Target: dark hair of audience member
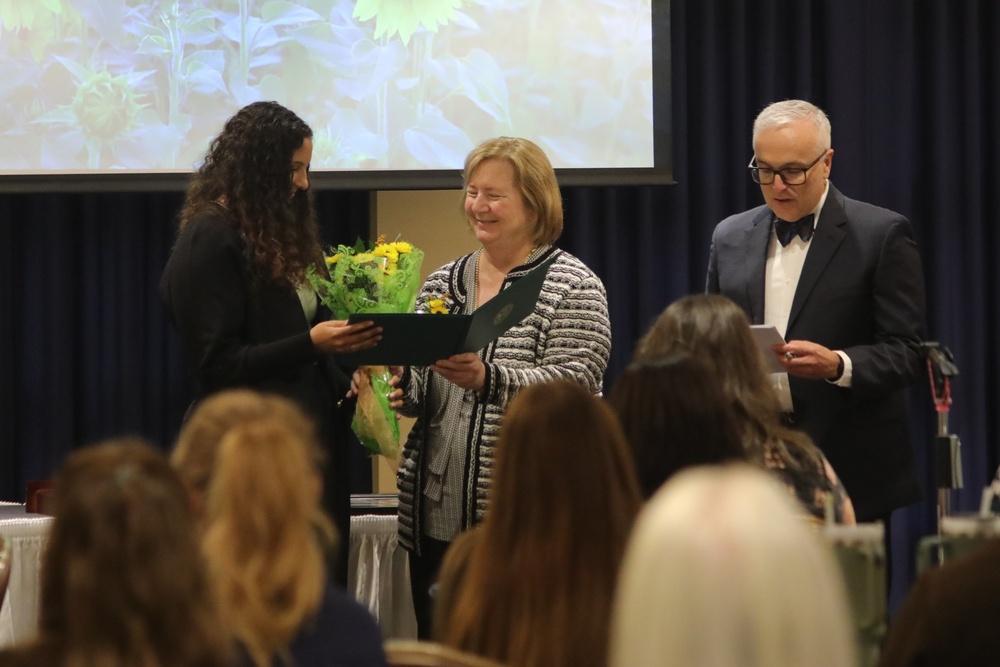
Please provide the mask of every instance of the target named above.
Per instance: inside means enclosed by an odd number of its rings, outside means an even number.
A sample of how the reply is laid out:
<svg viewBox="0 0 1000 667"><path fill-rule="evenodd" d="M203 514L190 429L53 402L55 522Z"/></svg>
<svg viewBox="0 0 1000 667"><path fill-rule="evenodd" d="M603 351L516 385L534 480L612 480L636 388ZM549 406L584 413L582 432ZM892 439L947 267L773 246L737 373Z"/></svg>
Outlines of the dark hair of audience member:
<svg viewBox="0 0 1000 667"><path fill-rule="evenodd" d="M637 344L634 360L642 362L660 359L666 354L679 350L687 351L710 366L713 374L719 378L726 394L732 400L742 442L750 461L769 468L784 478L807 508L814 511L823 505L815 499L817 493L830 493L834 485L827 477L824 458L807 434L785 427L781 420L782 409L763 365L763 358L749 330L749 320L741 308L727 297L713 294L695 294L680 298L667 307Z"/></svg>
<svg viewBox="0 0 1000 667"><path fill-rule="evenodd" d="M604 664L616 575L630 529L641 503L628 446L610 406L576 383L561 380L528 386L511 402L498 438L498 456L489 507L460 582L450 597L454 606L438 617L439 637L443 643L512 665L554 667Z"/></svg>
<svg viewBox="0 0 1000 667"><path fill-rule="evenodd" d="M209 666L230 664L229 640L220 625L202 562L195 523L183 485L162 454L138 438L120 438L72 452L54 481L54 519L43 563L40 602L39 633L37 639L3 658L3 664L142 666Z"/></svg>
<svg viewBox="0 0 1000 667"><path fill-rule="evenodd" d="M208 488L205 511L204 552L225 623L258 667L268 665L285 651L299 631L320 608L326 580L325 561L318 533L333 534L333 526L319 509L321 483L316 463L317 444L273 416L258 418L231 428L219 441L214 473Z"/></svg>
<svg viewBox="0 0 1000 667"><path fill-rule="evenodd" d="M656 362L634 363L617 377L608 400L618 417L631 448L642 493L647 500L674 473L689 466L747 460L729 399L727 399L718 380L706 364L686 353L670 353Z"/></svg>

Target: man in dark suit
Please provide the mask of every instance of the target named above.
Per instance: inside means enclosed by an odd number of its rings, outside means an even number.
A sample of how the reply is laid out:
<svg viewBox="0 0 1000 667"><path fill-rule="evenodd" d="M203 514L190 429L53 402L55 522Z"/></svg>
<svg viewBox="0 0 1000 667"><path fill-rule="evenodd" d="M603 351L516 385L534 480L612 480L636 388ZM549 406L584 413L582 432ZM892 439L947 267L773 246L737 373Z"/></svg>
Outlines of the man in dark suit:
<svg viewBox="0 0 1000 667"><path fill-rule="evenodd" d="M767 204L727 218L718 225L712 239L706 290L728 296L743 307L754 324L774 324L787 342L774 348L774 353L788 374L793 406L789 421L809 434L826 455L851 496L859 521L889 520L892 510L919 500L921 494L909 437L903 389L920 377L922 369L919 348L925 329L925 296L921 263L908 220L897 213L845 197L828 180L832 163L830 122L824 112L808 102L789 100L767 106L756 119L753 132L754 157L749 168ZM800 229L783 229L802 219Z"/></svg>

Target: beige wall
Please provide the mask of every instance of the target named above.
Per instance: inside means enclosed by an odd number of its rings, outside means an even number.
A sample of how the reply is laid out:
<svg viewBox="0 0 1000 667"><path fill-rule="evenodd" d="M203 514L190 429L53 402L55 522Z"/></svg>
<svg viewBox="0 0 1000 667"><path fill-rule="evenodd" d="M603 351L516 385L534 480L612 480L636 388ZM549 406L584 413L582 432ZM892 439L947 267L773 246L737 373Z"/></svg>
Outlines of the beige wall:
<svg viewBox="0 0 1000 667"><path fill-rule="evenodd" d="M373 194L373 204L372 208L374 236L384 235L387 241L402 240L407 241L426 252L421 274L423 279L432 271L451 260L477 248L478 244L468 228L461 210L461 190L441 191L387 191ZM396 463L379 456L373 460L373 490L377 493L396 493L395 479ZM412 420L404 419L400 425L403 440L412 424Z"/></svg>

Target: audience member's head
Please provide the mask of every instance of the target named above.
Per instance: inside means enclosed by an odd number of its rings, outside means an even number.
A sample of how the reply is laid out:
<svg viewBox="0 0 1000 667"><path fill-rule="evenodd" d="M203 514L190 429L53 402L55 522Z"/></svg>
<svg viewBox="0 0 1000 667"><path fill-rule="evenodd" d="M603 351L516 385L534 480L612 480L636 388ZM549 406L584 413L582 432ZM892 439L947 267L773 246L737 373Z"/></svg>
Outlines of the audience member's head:
<svg viewBox="0 0 1000 667"><path fill-rule="evenodd" d="M713 294L696 294L680 298L665 309L638 343L634 357L637 362L654 361L674 352L686 351L707 364L715 376L719 378L726 396L732 403L742 443L751 462L771 469L782 477L813 515L822 519L826 496L834 491L823 456L807 434L785 427L781 422L782 408L764 367L764 359L751 334L747 316L739 306L725 296ZM837 495L835 513L843 514L844 499Z"/></svg>
<svg viewBox="0 0 1000 667"><path fill-rule="evenodd" d="M617 414L633 453L641 490L648 499L671 476L682 468L697 465L746 460L731 402L725 395L719 382L706 364L684 352L674 352L659 360L632 364L617 378L610 394L610 404Z"/></svg>
<svg viewBox="0 0 1000 667"><path fill-rule="evenodd" d="M333 536L333 527L320 508L321 483L318 468L319 450L312 427L303 413L287 399L242 390L220 393L202 402L185 425L172 460L193 489L203 489L203 547L225 624L257 665L269 665L284 650L321 604L326 578L321 537Z"/></svg>
<svg viewBox="0 0 1000 667"><path fill-rule="evenodd" d="M697 665L701 667L849 667L856 665L856 648L845 591L834 557L774 478L749 465L695 467L676 474L649 502L637 521L622 567L613 615L610 665L614 667L649 667L663 665Z"/></svg>
<svg viewBox="0 0 1000 667"><path fill-rule="evenodd" d="M490 506L473 547L449 609L439 619L439 639L452 646L519 667L603 664L606 653L609 614L617 570L629 531L641 501L627 444L610 406L576 383L563 380L526 387L510 404L497 444L498 454ZM448 573L442 570L442 588L446 587Z"/></svg>
<svg viewBox="0 0 1000 667"><path fill-rule="evenodd" d="M637 344L633 361L638 362L656 361L671 353L685 351L702 360L721 381L726 394L744 407L761 406L776 419L780 412L780 406L767 378L762 357L749 330L749 320L741 308L725 296L713 294L696 294L683 297L671 303L655 321Z"/></svg>
<svg viewBox="0 0 1000 667"><path fill-rule="evenodd" d="M280 421L306 441L311 442L316 437L313 423L296 405L281 397L249 390L236 389L218 393L205 398L191 414L181 430L176 444L170 456L170 461L188 488L197 515L203 515L205 498L214 472L220 443L224 435L236 426L264 418Z"/></svg>
<svg viewBox="0 0 1000 667"><path fill-rule="evenodd" d="M54 481L54 520L44 558L38 639L23 649L22 657L33 656L35 664L86 665L156 665L201 666L227 664L229 637L221 630L199 550L195 523L184 487L164 456L140 439L122 438L72 452Z"/></svg>

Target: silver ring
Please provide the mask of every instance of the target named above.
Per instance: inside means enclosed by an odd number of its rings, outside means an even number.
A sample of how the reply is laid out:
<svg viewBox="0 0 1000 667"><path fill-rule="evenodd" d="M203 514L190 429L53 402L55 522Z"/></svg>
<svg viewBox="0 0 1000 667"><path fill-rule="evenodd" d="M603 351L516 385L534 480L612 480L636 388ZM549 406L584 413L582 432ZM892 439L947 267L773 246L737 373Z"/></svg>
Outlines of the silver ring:
<svg viewBox="0 0 1000 667"><path fill-rule="evenodd" d="M784 355L786 359L792 359L796 356L791 352L785 352Z"/></svg>

